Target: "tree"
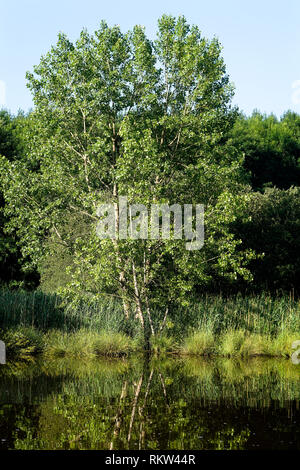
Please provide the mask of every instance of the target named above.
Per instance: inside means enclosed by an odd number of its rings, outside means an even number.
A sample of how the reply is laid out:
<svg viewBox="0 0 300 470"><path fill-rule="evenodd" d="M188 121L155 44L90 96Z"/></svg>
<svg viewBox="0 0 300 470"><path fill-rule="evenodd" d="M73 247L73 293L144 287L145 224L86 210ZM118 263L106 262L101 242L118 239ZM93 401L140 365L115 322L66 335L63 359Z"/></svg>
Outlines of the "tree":
<svg viewBox="0 0 300 470"><path fill-rule="evenodd" d="M204 39L196 26L189 26L183 17L164 16L159 20L157 39L151 42L140 25L124 35L117 26L110 28L104 21L92 37L84 30L74 45L61 33L56 45L27 76L29 87L33 93L35 108L32 116L34 133L27 160L14 165L2 158L2 168L6 176L3 185L11 227L23 241L23 251L38 265L45 254L47 237L55 235L59 244L69 244L65 229L66 217L85 217L90 226L90 235L85 231L72 246L73 253L72 280L65 292L73 298L96 298L100 295L115 295L122 299L126 318L134 310L147 337L148 327L153 335L164 326L167 313L176 302L186 303L195 283L205 283L209 278L207 262L223 276L250 276L244 264L252 254L237 249L239 242L228 228L247 199L243 192L240 154L224 138L234 121L237 112L230 104L233 92L223 61L219 41ZM152 204L191 204L200 203L205 205L206 237L204 249L192 251L186 249L185 240L159 240L111 239L98 240L95 228L99 221L96 215L98 204L118 201L120 196L126 196L129 204L142 204L149 210ZM120 214L116 205L116 225L118 229Z"/></svg>

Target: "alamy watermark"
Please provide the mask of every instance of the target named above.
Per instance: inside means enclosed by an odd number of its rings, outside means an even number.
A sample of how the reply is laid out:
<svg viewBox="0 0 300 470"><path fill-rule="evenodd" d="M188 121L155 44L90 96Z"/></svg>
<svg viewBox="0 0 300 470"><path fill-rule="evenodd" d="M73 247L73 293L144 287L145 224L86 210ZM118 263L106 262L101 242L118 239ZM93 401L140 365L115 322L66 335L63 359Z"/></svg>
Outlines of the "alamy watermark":
<svg viewBox="0 0 300 470"><path fill-rule="evenodd" d="M101 204L97 210L97 215L100 219L96 229L98 237L101 239L111 238L109 239L149 239L154 240L163 239L167 240L171 239L178 240L184 237L187 241L185 245L187 250L198 250L202 248L204 244L204 204L185 204L182 206L179 204L167 205L169 204L151 204L150 211L144 204L134 204L128 205L128 200L126 196L120 196L118 203Z"/></svg>

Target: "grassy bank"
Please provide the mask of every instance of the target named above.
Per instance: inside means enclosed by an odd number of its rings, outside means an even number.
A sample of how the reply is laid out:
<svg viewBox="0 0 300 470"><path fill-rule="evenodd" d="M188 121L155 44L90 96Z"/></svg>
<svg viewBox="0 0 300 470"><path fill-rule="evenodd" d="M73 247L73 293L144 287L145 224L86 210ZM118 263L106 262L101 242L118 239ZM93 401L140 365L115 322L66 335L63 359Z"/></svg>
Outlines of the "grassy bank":
<svg viewBox="0 0 300 470"><path fill-rule="evenodd" d="M141 348L139 341L132 338L127 335L120 333L102 331L98 332L94 332L90 330L82 329L73 332L69 332L57 330L50 330L47 332L43 332L32 327L19 327L14 329L9 329L1 332L1 339L5 342L7 350L8 357L13 359L15 358L24 359L30 356L60 357L87 358L94 358L98 356L105 356L118 357L126 355Z"/></svg>
<svg viewBox="0 0 300 470"><path fill-rule="evenodd" d="M69 332L58 330L51 330L44 332L32 327L19 327L14 329L2 330L0 336L6 345L8 357L12 359L16 358L21 359L31 356L58 357L91 358L102 356L109 356L114 357L127 356L133 352L143 351L143 344L142 337L132 338L126 334L109 331L103 331L97 332L85 329ZM290 331L284 331L274 336L252 333L242 330L229 330L216 335L207 330L194 331L180 342L171 336L159 335L151 338L150 343L151 350L153 354L169 353L173 354L195 356L249 357L253 356L290 357L293 352L291 348L292 343L300 338L300 334Z"/></svg>
<svg viewBox="0 0 300 470"><path fill-rule="evenodd" d="M31 292L1 290L0 295L0 337L6 344L9 357L27 357L31 355L86 357L93 357L105 355L114 356L126 355L143 349L143 335L139 325L133 315L129 321L125 320L120 303L114 300L91 303L84 302L76 307L62 306L60 298L55 295L47 295L39 291ZM150 345L152 352L157 353L167 352L186 355L208 355L248 357L258 355L289 357L292 353L291 346L294 340L300 339L300 302L288 297L275 298L263 293L263 295L243 297L239 295L227 299L220 296L204 296L197 300L191 308L178 308L171 312L163 334L151 338ZM157 324L160 319L159 312L156 312Z"/></svg>
<svg viewBox="0 0 300 470"><path fill-rule="evenodd" d="M293 351L291 347L293 342L300 338L300 334L286 330L281 332L276 335L272 335L252 333L244 330L231 330L224 332L217 336L206 330L196 331L186 338L180 348L180 353L188 355L200 355L204 356L215 355L226 357L244 357L259 356L290 357Z"/></svg>

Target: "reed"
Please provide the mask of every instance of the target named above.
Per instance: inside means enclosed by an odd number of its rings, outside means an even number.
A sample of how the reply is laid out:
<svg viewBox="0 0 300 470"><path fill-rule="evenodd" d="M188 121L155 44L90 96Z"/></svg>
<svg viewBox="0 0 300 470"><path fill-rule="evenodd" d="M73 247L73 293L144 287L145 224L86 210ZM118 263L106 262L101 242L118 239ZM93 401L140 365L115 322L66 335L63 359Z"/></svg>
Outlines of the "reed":
<svg viewBox="0 0 300 470"><path fill-rule="evenodd" d="M292 342L300 338L300 302L290 297L273 297L268 294L247 296L238 295L227 298L220 295L208 295L195 299L190 307L177 307L172 309L165 330L151 339L150 343L152 351L156 353L170 352L197 355L246 356L261 355L280 356L290 356ZM61 298L54 294L46 294L41 291L32 292L0 290L0 336L7 344L8 351L16 355L37 354L81 356L114 355L126 354L142 348L143 331L133 314L129 320L124 319L121 302L112 298L94 302L81 301L76 307L63 304ZM157 310L153 315L158 327L161 315Z"/></svg>

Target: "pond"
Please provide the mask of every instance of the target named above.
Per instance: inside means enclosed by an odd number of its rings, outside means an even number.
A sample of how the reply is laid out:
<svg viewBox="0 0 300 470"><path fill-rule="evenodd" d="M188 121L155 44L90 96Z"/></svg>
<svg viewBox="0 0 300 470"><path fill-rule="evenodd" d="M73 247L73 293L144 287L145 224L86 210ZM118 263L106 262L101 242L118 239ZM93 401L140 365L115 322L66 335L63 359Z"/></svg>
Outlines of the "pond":
<svg viewBox="0 0 300 470"><path fill-rule="evenodd" d="M142 356L123 359L89 361L59 359L26 363L9 363L0 367L0 449L52 449L115 449L183 450L210 449L300 449L300 366L286 359L271 359L253 358L246 361L229 359L151 358Z"/></svg>

